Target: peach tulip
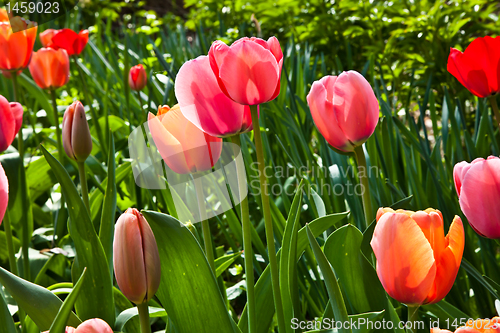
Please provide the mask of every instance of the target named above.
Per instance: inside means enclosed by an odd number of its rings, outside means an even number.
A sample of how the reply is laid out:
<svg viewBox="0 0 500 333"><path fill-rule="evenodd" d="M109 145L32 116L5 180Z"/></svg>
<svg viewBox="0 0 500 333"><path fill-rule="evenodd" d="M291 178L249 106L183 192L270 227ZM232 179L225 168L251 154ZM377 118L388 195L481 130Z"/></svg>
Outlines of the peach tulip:
<svg viewBox="0 0 500 333"><path fill-rule="evenodd" d="M52 39L54 35L59 31L55 29L46 29L46 30L39 34L39 36L41 43L43 47L50 47L54 49L58 49L58 47L53 44Z"/></svg>
<svg viewBox="0 0 500 333"><path fill-rule="evenodd" d="M64 49L55 50L51 48L42 48L33 54L29 68L31 75L38 86L43 89L55 89L63 86L68 82L70 73L70 66L68 54Z"/></svg>
<svg viewBox="0 0 500 333"><path fill-rule="evenodd" d="M187 119L181 111L180 107L176 105L166 112L160 111L156 117L150 113L148 124L152 137L157 148L166 164L175 172L181 174L194 173L209 170L213 167L220 157L222 150L222 139L215 137L203 132Z"/></svg>
<svg viewBox="0 0 500 333"><path fill-rule="evenodd" d="M353 152L355 147L363 144L373 133L378 122L379 114L379 105L372 88L366 79L359 73L355 71L342 72L339 76L326 76L319 80L314 82L307 97L307 101L315 124L319 131L331 146L343 152Z"/></svg>
<svg viewBox="0 0 500 333"><path fill-rule="evenodd" d="M8 200L9 186L7 177L1 163L0 164L0 226L2 223L2 221L6 211L8 204Z"/></svg>
<svg viewBox="0 0 500 333"><path fill-rule="evenodd" d="M32 52L36 37L37 28L35 24L18 17L14 17L8 22L0 22L0 70L11 71L16 71L27 67L31 59ZM14 30L18 32L13 32Z"/></svg>
<svg viewBox="0 0 500 333"><path fill-rule="evenodd" d="M63 147L68 157L78 162L85 162L85 161L91 153L92 149L92 140L84 108L81 102L75 101L65 111L63 119L62 132Z"/></svg>
<svg viewBox="0 0 500 333"><path fill-rule="evenodd" d="M283 54L277 37L271 37L266 41L262 39L253 37L252 38L244 37L234 42L230 47L221 41L215 41L212 45L208 54L210 61L210 65L216 77L222 91L235 102L246 105L255 105L267 102L274 99L279 95L280 89L280 81L283 62Z"/></svg>
<svg viewBox="0 0 500 333"><path fill-rule="evenodd" d="M224 94L218 84L217 79L210 67L210 61L208 56L201 56L183 64L178 73L176 78L174 87L176 96L184 116L197 127L204 132L212 136L219 137L227 137L247 132L252 130L252 124L250 108L249 106L236 103Z"/></svg>
<svg viewBox="0 0 500 333"><path fill-rule="evenodd" d="M113 244L114 256L113 260L116 279L121 291L130 301L138 305L148 301L153 297L159 287L161 275L161 267L157 245L154 235L148 223L142 214L136 208L129 208L120 216L116 224Z"/></svg>
<svg viewBox="0 0 500 333"><path fill-rule="evenodd" d="M128 80L130 88L135 91L139 91L141 90L146 86L147 82L147 75L145 70L142 64L139 64L130 68Z"/></svg>
<svg viewBox="0 0 500 333"><path fill-rule="evenodd" d="M5 151L13 142L15 137L19 131L21 127L23 119L23 108L20 103L15 102L9 103L6 98L0 95L0 152Z"/></svg>
<svg viewBox="0 0 500 333"><path fill-rule="evenodd" d="M469 320L466 325L457 329L454 333L500 333L500 317L495 317L491 319L480 319L473 321L474 320ZM452 333L448 330L444 330L437 328L432 328L430 332L433 333Z"/></svg>
<svg viewBox="0 0 500 333"><path fill-rule="evenodd" d="M69 56L75 55L79 55L83 50L88 42L89 36L88 30L82 30L78 33L68 28L66 28L57 31L52 37L52 44L57 48L61 48L66 50Z"/></svg>
<svg viewBox="0 0 500 333"><path fill-rule="evenodd" d="M500 158L491 155L487 160L480 158L476 159L470 163L465 162L461 162L455 165L453 173L456 190L459 198L460 206L470 225L481 236L493 239L500 239L500 207L498 203L500 202Z"/></svg>
<svg viewBox="0 0 500 333"><path fill-rule="evenodd" d="M445 297L452 287L459 269L463 253L465 239L462 221L456 215L451 225L447 237L444 236L443 219L441 212L430 208L425 210L416 212L400 210L395 211L390 208L380 208L377 213L377 222L371 243L377 262L376 268L378 276L384 288L391 297L403 303L410 305L417 305L437 303Z"/></svg>

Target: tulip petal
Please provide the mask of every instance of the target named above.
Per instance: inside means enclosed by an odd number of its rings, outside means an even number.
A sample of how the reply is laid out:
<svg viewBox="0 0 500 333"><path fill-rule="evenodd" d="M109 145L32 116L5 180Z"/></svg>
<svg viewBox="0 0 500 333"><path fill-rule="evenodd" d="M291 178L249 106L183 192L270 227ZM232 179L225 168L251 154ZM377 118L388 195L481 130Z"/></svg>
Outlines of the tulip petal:
<svg viewBox="0 0 500 333"><path fill-rule="evenodd" d="M431 328L430 333L454 333L450 331L449 330L445 330L437 328Z"/></svg>
<svg viewBox="0 0 500 333"><path fill-rule="evenodd" d="M12 143L14 139L15 135L16 122L10 105L6 98L0 95L0 152L5 151Z"/></svg>
<svg viewBox="0 0 500 333"><path fill-rule="evenodd" d="M11 102L10 105L12 113L14 118L15 124L15 133L16 135L19 131L22 125L23 121L23 116L24 112L23 108L21 104L16 102Z"/></svg>
<svg viewBox="0 0 500 333"><path fill-rule="evenodd" d="M424 234L415 221L405 214L393 213L385 213L380 218L375 228L371 245L377 259L377 273L382 284L390 296L403 303L410 304L423 304L433 284L436 273L436 264L431 247Z"/></svg>
<svg viewBox="0 0 500 333"><path fill-rule="evenodd" d="M142 242L142 246L144 258L144 266L146 274L146 282L147 288L146 299L151 299L159 288L161 277L161 264L156 241L154 235L150 226L142 214L139 213L139 218L138 218Z"/></svg>
<svg viewBox="0 0 500 333"><path fill-rule="evenodd" d="M1 224L4 216L8 205L8 197L9 187L8 180L6 176L5 172L0 162L0 226Z"/></svg>
<svg viewBox="0 0 500 333"><path fill-rule="evenodd" d="M433 250L434 254L434 257L437 263L440 257L446 246L445 241L444 228L442 215L434 211L427 212L423 211L418 211L411 215L411 217L419 226L427 239Z"/></svg>
<svg viewBox="0 0 500 333"><path fill-rule="evenodd" d="M113 333L113 331L110 327L104 320L97 318L93 319L90 319L80 324L76 330L74 330L74 333Z"/></svg>

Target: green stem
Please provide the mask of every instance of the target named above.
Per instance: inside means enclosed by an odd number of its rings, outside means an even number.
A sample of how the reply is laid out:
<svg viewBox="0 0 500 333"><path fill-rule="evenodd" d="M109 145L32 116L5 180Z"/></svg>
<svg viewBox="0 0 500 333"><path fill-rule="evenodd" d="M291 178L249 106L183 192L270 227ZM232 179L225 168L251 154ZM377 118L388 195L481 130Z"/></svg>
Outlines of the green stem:
<svg viewBox="0 0 500 333"><path fill-rule="evenodd" d="M59 160L63 165L64 157L64 152L62 142L61 132L59 124L59 119L58 115L56 98L55 89L51 89L52 102L54 119L55 120L56 132L57 145Z"/></svg>
<svg viewBox="0 0 500 333"><path fill-rule="evenodd" d="M266 240L268 248L269 262L271 273L273 295L276 313L278 321L278 329L280 333L284 333L286 329L281 295L280 291L278 266L274 240L273 225L269 201L268 184L267 178L265 172L265 164L263 147L260 129L259 120L258 109L257 105L250 106L251 111L254 134L256 151L259 173L262 204L264 216L265 226Z"/></svg>
<svg viewBox="0 0 500 333"><path fill-rule="evenodd" d="M14 245L13 247L11 224L8 209L6 212L3 220L6 237L7 246L8 250L9 260L10 271L15 275L18 275L17 262L16 264Z"/></svg>
<svg viewBox="0 0 500 333"><path fill-rule="evenodd" d="M87 183L86 179L85 164L84 162L77 162L78 166L80 179L81 191L82 197L85 207L86 207L89 214L90 216L90 209L88 193Z"/></svg>
<svg viewBox="0 0 500 333"><path fill-rule="evenodd" d="M358 167L358 175L360 183L362 187L362 199L365 218L366 223L365 227L368 227L371 223L373 221L374 217L372 210L371 200L369 186L369 181L367 175L368 173L366 161L362 145L355 148L354 151Z"/></svg>
<svg viewBox="0 0 500 333"><path fill-rule="evenodd" d="M138 309L139 317L140 321L141 331L143 333L151 333L151 328L149 320L149 315L148 302L144 302L144 303L137 305Z"/></svg>
<svg viewBox="0 0 500 333"><path fill-rule="evenodd" d="M500 113L496 99L496 95L492 96L491 96L488 98L490 102L492 110L493 110L494 118L496 122L498 127L500 128Z"/></svg>
<svg viewBox="0 0 500 333"><path fill-rule="evenodd" d="M242 226L244 261L246 277L247 306L249 333L253 333L256 332L256 308L254 280L253 255L251 232L251 224L249 216L249 212L247 190L247 182L243 157L241 150L241 146L240 135L235 135L231 137L233 145L234 156L236 163L238 182L238 187L240 203Z"/></svg>
<svg viewBox="0 0 500 333"><path fill-rule="evenodd" d="M144 112L143 102L142 98L140 94L140 91L137 91L137 94L139 101L141 113L144 113L144 122L147 122L148 120L148 115L147 108Z"/></svg>
<svg viewBox="0 0 500 333"><path fill-rule="evenodd" d="M201 221L202 221L202 228L205 247L205 253L209 264L215 277L215 262L212 243L212 239L209 222L208 222L205 205L205 202L202 185L201 178L194 178L194 184L196 192L197 200L199 208Z"/></svg>
<svg viewBox="0 0 500 333"><path fill-rule="evenodd" d="M414 305L416 306L410 305L408 305L408 322L411 323L411 329L409 326L407 329L407 333L416 333L417 331L415 328L417 317L418 319L418 313L419 305Z"/></svg>

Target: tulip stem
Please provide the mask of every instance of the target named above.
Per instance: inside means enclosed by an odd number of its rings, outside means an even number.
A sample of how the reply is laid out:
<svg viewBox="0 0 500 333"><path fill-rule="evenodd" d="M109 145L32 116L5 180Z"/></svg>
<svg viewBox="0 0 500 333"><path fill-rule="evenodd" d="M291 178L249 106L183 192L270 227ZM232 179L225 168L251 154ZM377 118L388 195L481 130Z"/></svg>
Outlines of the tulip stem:
<svg viewBox="0 0 500 333"><path fill-rule="evenodd" d="M494 118L496 122L498 127L500 128L500 113L497 102L496 97L496 95L493 95L488 98L490 102L492 110L493 110Z"/></svg>
<svg viewBox="0 0 500 333"><path fill-rule="evenodd" d="M144 112L143 102L142 98L140 94L140 91L137 91L137 94L140 106L141 113L144 113L144 121L147 122L148 120L148 115L147 108Z"/></svg>
<svg viewBox="0 0 500 333"><path fill-rule="evenodd" d="M273 224L269 202L268 183L267 177L265 171L265 163L263 147L259 121L258 105L250 105L254 133L257 161L259 172L261 196L265 226L266 240L268 248L269 262L270 267L274 302L278 323L278 329L280 333L284 333L286 329L281 295L279 283L279 274L273 229Z"/></svg>
<svg viewBox="0 0 500 333"><path fill-rule="evenodd" d="M202 228L205 247L205 253L209 264L215 277L215 262L212 244L212 239L209 222L207 218L205 203L201 178L194 178L194 184L196 192L198 205L199 206L200 218L202 222Z"/></svg>
<svg viewBox="0 0 500 333"><path fill-rule="evenodd" d="M419 305L408 305L408 323L406 324L410 323L410 325L411 326L407 327L407 333L416 333L417 331L417 329L415 327L417 323Z"/></svg>
<svg viewBox="0 0 500 333"><path fill-rule="evenodd" d="M236 162L239 196L241 213L243 241L244 259L246 278L247 308L248 317L249 333L253 333L256 332L255 300L254 283L253 252L251 234L251 224L249 216L249 212L247 192L247 183L243 158L243 156L240 151L241 144L240 135L233 135L231 138L233 145L234 158ZM241 157L237 157L239 153Z"/></svg>
<svg viewBox="0 0 500 333"><path fill-rule="evenodd" d="M141 330L142 333L151 333L151 328L149 318L149 310L148 303L147 301L143 303L138 305L137 304L140 322Z"/></svg>
<svg viewBox="0 0 500 333"><path fill-rule="evenodd" d="M63 165L64 157L63 148L61 138L61 132L59 124L59 120L57 106L55 89L51 89L52 102L53 108L53 112L56 130L57 147L58 151L59 160Z"/></svg>
<svg viewBox="0 0 500 333"><path fill-rule="evenodd" d="M87 185L85 167L85 162L77 162L78 166L80 179L81 191L82 197L85 207L86 207L89 214L90 216L90 209Z"/></svg>
<svg viewBox="0 0 500 333"><path fill-rule="evenodd" d="M372 213L371 196L370 198L369 181L367 175L367 164L362 145L355 147L354 151L356 159L358 166L358 177L360 182L362 186L362 199L365 218L365 229L370 225L374 218Z"/></svg>

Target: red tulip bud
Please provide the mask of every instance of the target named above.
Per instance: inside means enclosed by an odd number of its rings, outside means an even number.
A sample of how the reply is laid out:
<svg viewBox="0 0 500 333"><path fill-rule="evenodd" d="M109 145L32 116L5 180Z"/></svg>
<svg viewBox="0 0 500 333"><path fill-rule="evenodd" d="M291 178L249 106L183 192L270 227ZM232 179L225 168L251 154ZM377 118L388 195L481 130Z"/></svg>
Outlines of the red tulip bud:
<svg viewBox="0 0 500 333"><path fill-rule="evenodd" d="M129 74L129 85L131 89L135 91L139 91L143 89L146 85L147 81L147 75L145 70L141 63L138 65L134 66L130 69Z"/></svg>
<svg viewBox="0 0 500 333"><path fill-rule="evenodd" d="M70 158L78 162L84 162L91 153L92 149L92 141L83 105L78 101L74 101L66 110L63 119L62 137L64 149Z"/></svg>
<svg viewBox="0 0 500 333"><path fill-rule="evenodd" d="M141 304L150 300L156 292L160 284L161 272L159 255L156 241L152 231L148 223L142 214L136 208L129 208L121 215L116 224L113 247L114 251L114 269L117 282L123 294L131 301L136 304Z"/></svg>
<svg viewBox="0 0 500 333"><path fill-rule="evenodd" d="M20 129L22 124L23 114L23 109L21 104L15 102L9 103L4 97L0 95L0 152L5 151L12 143L16 135Z"/></svg>

